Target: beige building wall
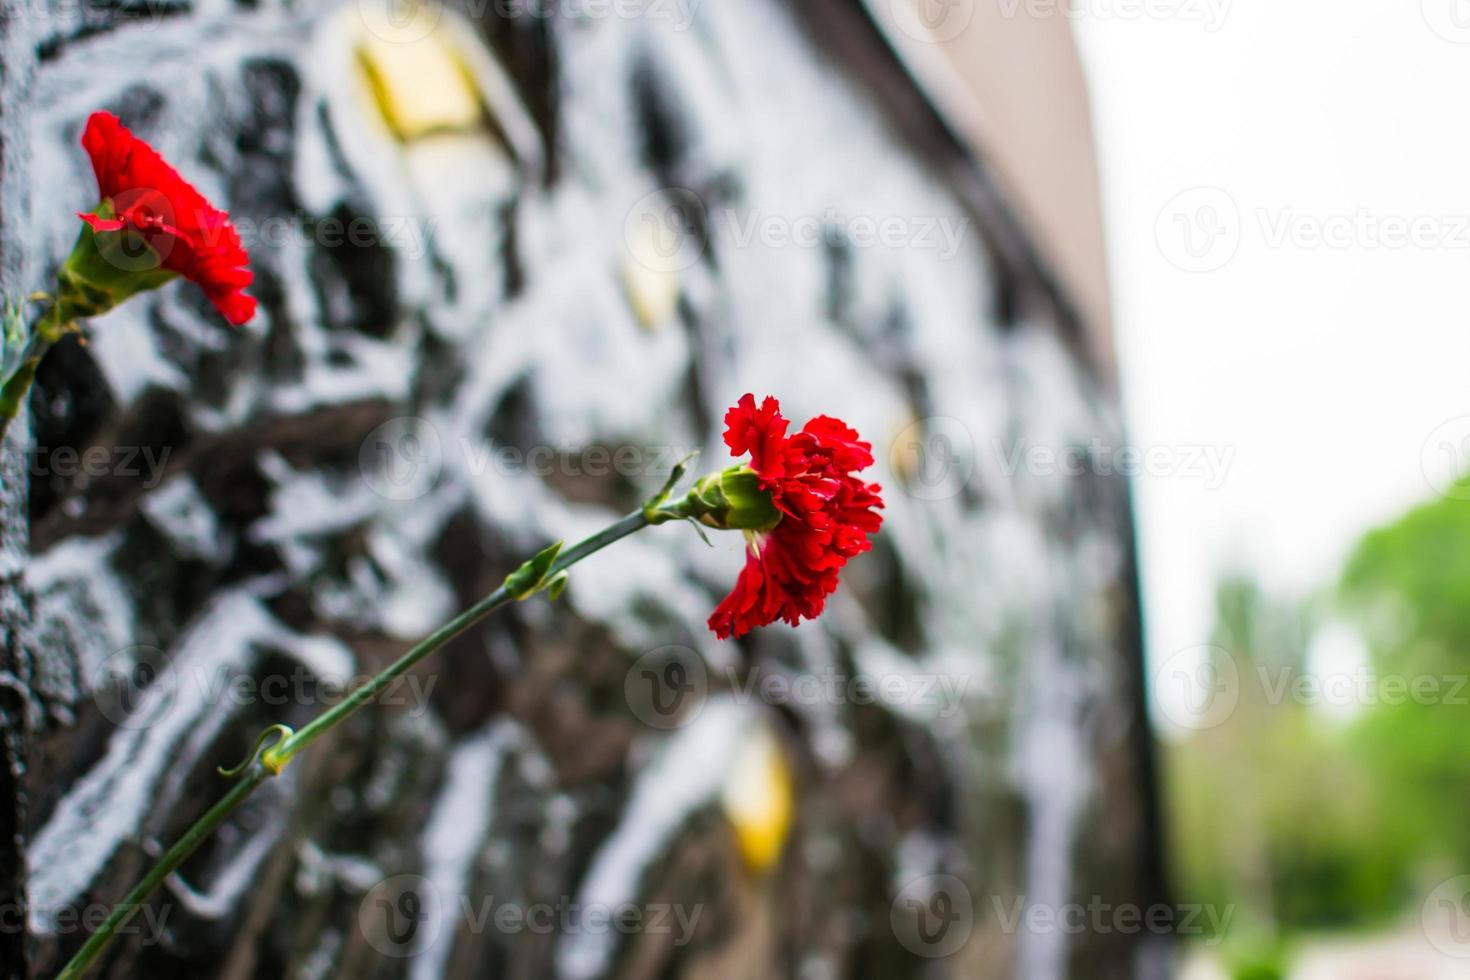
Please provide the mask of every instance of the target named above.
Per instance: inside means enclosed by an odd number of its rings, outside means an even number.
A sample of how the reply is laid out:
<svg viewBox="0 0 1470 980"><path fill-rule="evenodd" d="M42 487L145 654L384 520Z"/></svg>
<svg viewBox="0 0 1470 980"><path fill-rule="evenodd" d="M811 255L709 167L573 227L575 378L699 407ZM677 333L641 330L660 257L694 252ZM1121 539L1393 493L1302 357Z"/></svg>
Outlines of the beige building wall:
<svg viewBox="0 0 1470 980"><path fill-rule="evenodd" d="M1099 180L1086 84L1069 22L1058 3L1036 4L1021 0L866 0L868 7L927 94L963 140L992 169L1047 260L1085 318L1099 363L1113 367L1110 301L1100 207Z"/></svg>

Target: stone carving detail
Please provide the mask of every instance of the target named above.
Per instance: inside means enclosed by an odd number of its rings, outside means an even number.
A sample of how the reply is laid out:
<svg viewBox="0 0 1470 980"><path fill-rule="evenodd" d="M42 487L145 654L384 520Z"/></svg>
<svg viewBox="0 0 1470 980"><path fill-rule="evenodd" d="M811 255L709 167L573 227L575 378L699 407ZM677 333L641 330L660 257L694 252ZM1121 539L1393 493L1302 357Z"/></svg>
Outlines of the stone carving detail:
<svg viewBox="0 0 1470 980"><path fill-rule="evenodd" d="M985 184L904 134L918 126L946 148L938 122L887 116L868 87L907 84L866 23L848 7L778 2L651 4L640 18L529 3L517 18L482 4L383 22L360 3L37 3L4 22L0 240L7 291L38 289L69 243L93 185L75 141L88 111L112 109L237 217L255 259L261 316L231 332L190 289L170 288L119 310L47 361L30 410L5 443L0 560L0 725L8 763L0 781L0 878L27 910L25 935L0 934L0 960L13 975L49 975L82 940L69 911L118 899L161 841L170 841L222 791L214 767L236 761L266 724L304 722L339 685L376 670L550 539L591 532L656 489L674 459L693 448L718 461L721 412L746 390L779 394L792 417L836 413L874 436L889 503L884 534L821 623L718 644L702 622L741 562L733 542L707 549L684 527L650 531L579 568L562 603L526 603L473 632L261 792L190 863L102 971L109 976L997 976L1137 976L1136 938L1009 932L997 914L1021 894L1034 903L1151 898L1149 773L1139 725L1138 648L1126 487L1118 480L1027 471L1024 449L1120 441L1113 398L1081 358L1070 324ZM955 915L959 951L933 960L902 924L907 902ZM597 929L586 909L670 906L668 929ZM690 680L678 724L659 713L657 681L673 662ZM495 926L497 907L556 909L556 929ZM831 679L891 677L901 694L865 699ZM870 242L864 229L897 218L898 243ZM67 463L66 449L99 451L100 470Z"/></svg>

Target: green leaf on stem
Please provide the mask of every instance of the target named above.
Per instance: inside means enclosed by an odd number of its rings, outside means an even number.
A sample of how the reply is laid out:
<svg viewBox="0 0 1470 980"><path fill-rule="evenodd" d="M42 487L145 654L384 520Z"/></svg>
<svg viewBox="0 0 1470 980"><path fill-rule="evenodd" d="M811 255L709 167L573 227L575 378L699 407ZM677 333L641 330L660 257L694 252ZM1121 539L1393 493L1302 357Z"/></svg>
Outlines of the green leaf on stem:
<svg viewBox="0 0 1470 980"><path fill-rule="evenodd" d="M682 480L693 460L700 456L697 449L683 458L675 465L665 483L657 493L646 501L642 509L651 524L659 524L675 519L679 519L680 515L667 513L664 509L675 487Z"/></svg>
<svg viewBox="0 0 1470 980"><path fill-rule="evenodd" d="M528 598L546 586L548 576L565 542L559 541L542 551L504 579L504 588L511 597L519 601Z"/></svg>
<svg viewBox="0 0 1470 980"><path fill-rule="evenodd" d="M22 307L7 300L4 305L3 318L0 322L0 381L9 380L17 371L25 359L29 331L26 324Z"/></svg>
<svg viewBox="0 0 1470 980"><path fill-rule="evenodd" d="M236 778L243 774L259 758L273 774L279 774L285 763L273 764L268 757L294 734L291 728L281 723L270 727L261 733L249 755L236 766L230 768L218 767L217 772L225 778ZM274 736L275 740L267 750L265 743Z"/></svg>

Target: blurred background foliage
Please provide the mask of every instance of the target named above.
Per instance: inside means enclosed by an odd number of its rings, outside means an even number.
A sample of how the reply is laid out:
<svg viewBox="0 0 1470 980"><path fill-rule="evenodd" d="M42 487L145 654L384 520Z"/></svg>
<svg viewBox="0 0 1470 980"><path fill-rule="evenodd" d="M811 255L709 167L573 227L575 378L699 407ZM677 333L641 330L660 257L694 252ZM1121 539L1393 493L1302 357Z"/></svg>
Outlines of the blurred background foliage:
<svg viewBox="0 0 1470 980"><path fill-rule="evenodd" d="M1239 681L1239 704L1222 723L1166 740L1163 749L1175 886L1179 901L1235 908L1224 938L1218 960L1231 977L1255 980L1288 975L1295 948L1326 936L1405 929L1417 920L1418 904L1437 882L1470 865L1470 685L1470 501L1470 484L1463 493L1421 505L1357 542L1335 587L1308 598L1286 598L1268 591L1249 576L1229 575L1217 587L1212 657L1232 657ZM1362 664L1316 663L1316 639L1328 629L1349 629L1361 639ZM1330 670L1351 676L1351 684L1327 693L1317 688Z"/></svg>

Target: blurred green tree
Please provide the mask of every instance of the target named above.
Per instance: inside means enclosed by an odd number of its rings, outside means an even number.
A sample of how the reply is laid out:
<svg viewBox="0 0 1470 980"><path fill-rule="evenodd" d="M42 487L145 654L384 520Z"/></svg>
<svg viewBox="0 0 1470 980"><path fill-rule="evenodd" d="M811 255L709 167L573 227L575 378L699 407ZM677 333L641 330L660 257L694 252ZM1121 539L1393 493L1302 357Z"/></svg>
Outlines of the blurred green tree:
<svg viewBox="0 0 1470 980"><path fill-rule="evenodd" d="M1402 868L1397 885L1402 899L1421 893L1425 882L1470 865L1470 829L1464 817L1470 810L1470 501L1447 498L1419 506L1392 524L1366 535L1354 552L1342 580L1341 596L1370 643L1375 696L1349 734L1351 747L1369 774L1381 819L1376 851Z"/></svg>
<svg viewBox="0 0 1470 980"><path fill-rule="evenodd" d="M1354 549L1335 594L1322 604L1268 594L1250 576L1231 574L1218 585L1211 657L1228 660L1238 683L1238 704L1220 723L1168 740L1164 747L1171 842L1180 900L1236 907L1230 943L1244 949L1270 949L1304 932L1369 928L1388 923L1408 909L1433 881L1470 864L1470 832L1462 818L1470 807L1470 564L1470 503L1447 499L1426 504L1364 537ZM1350 677L1336 679L1348 692L1348 711L1321 711L1325 697L1307 651L1324 614L1348 618L1367 641L1369 663Z"/></svg>

